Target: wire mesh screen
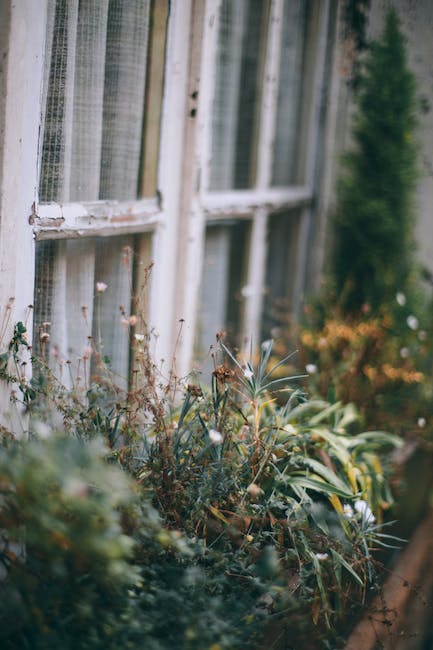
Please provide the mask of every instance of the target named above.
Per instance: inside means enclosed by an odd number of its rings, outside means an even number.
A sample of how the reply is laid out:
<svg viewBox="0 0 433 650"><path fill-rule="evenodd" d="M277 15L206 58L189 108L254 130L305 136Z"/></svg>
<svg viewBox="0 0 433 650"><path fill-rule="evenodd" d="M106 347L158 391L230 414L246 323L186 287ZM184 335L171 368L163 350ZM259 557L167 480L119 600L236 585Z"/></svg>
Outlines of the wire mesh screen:
<svg viewBox="0 0 433 650"><path fill-rule="evenodd" d="M150 0L49 0L47 28L47 66L44 95L45 100L39 193L41 201L89 201L101 198L119 200L136 198L138 189L148 40Z"/></svg>
<svg viewBox="0 0 433 650"><path fill-rule="evenodd" d="M87 372L98 372L98 362L103 358L110 368L117 384L126 388L128 381L130 356L131 314L135 316L134 321L142 325L144 315L139 313L139 309L145 309L145 304L139 293L143 291L143 269L149 262L151 234L129 235L36 242L36 270L34 304L34 350L37 355L42 354L56 372L61 369L73 378L82 373L84 356L93 358L87 364Z"/></svg>
<svg viewBox="0 0 433 650"><path fill-rule="evenodd" d="M55 248L55 243L50 241L37 242L36 249L35 282L34 307L34 327L33 348L36 355L43 355L47 358L48 346L42 345L41 335L45 332L49 332L50 325L52 312L53 286L53 275Z"/></svg>
<svg viewBox="0 0 433 650"><path fill-rule="evenodd" d="M262 97L269 16L269 4L263 0L223 0L220 9L220 20L212 119L212 142L210 166L210 190L246 189L255 185L260 106L264 103L269 111L269 97ZM297 164L300 135L300 125L304 75L304 66L310 5L309 0L283 0L282 32L279 56L279 77L272 164L272 185L288 186L299 182Z"/></svg>

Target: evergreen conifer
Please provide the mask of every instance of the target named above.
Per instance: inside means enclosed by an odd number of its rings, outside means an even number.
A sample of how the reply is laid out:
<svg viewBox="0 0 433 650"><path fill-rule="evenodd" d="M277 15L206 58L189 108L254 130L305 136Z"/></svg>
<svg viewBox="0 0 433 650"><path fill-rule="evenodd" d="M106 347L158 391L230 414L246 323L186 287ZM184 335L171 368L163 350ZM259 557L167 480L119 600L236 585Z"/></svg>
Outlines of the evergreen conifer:
<svg viewBox="0 0 433 650"><path fill-rule="evenodd" d="M366 59L356 100L357 108L353 129L353 150L344 156L344 165L338 188L338 201L334 224L334 249L332 270L339 303L344 313L357 313L366 303L373 311L394 299L396 292L406 290L411 267L413 198L417 175L416 164L417 146L413 135L416 126L415 107L415 80L407 65L404 39L395 10L391 9L387 12L385 28L381 39L371 43Z"/></svg>

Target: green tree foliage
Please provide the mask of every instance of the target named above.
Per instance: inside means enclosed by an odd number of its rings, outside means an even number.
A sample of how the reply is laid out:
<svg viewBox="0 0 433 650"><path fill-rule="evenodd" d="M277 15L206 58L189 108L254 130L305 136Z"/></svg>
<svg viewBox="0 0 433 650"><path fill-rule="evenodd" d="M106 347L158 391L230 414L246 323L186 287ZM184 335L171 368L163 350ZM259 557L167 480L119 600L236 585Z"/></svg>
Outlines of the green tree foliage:
<svg viewBox="0 0 433 650"><path fill-rule="evenodd" d="M357 96L357 113L354 120L353 135L354 149L343 157L344 166L338 189L338 203L334 225L334 248L332 271L339 302L344 313L356 313L367 303L374 311L394 298L396 291L404 291L407 286L411 267L413 195L417 176L416 165L417 146L414 138L415 122L415 80L407 65L404 39L396 12L392 8L387 15L382 39L372 43L367 54Z"/></svg>

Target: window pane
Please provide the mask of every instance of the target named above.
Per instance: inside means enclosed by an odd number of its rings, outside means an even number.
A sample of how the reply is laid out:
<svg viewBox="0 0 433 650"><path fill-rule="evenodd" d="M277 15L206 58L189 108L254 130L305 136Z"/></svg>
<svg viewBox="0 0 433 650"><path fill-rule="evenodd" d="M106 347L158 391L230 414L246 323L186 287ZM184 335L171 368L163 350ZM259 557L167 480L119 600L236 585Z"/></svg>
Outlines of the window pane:
<svg viewBox="0 0 433 650"><path fill-rule="evenodd" d="M108 357L112 371L117 375L115 382L123 386L127 385L129 370L129 329L124 322L131 316L132 285L133 241L132 236L101 238L95 241L95 255L94 284L101 283L108 288L102 293L95 291L93 307L94 311L92 334L98 350L103 357ZM97 368L97 362L92 365Z"/></svg>
<svg viewBox="0 0 433 650"><path fill-rule="evenodd" d="M255 163L261 87L268 15L267 3L263 0L223 0L221 8L214 100L212 112L212 140L210 182L210 190L239 189L253 187L255 179Z"/></svg>
<svg viewBox="0 0 433 650"><path fill-rule="evenodd" d="M44 241L36 243L35 281L34 304L33 327L34 334L33 339L33 350L37 356L48 350L48 346L41 345L41 335L45 332L49 333L51 324L52 311L54 258L55 254L55 242L49 241Z"/></svg>
<svg viewBox="0 0 433 650"><path fill-rule="evenodd" d="M35 307L34 340L34 349L40 352L42 346L45 350L47 358L55 364L56 360L71 361L76 369L78 359L89 344L89 339L93 314L93 293L95 252L93 239L44 242L36 242L36 269L34 303ZM40 346L42 332L49 333L49 345Z"/></svg>
<svg viewBox="0 0 433 650"><path fill-rule="evenodd" d="M109 7L106 53L103 122L102 159L100 185L100 198L128 199L137 197L144 101L148 27L148 14L150 2L137 1L111 0Z"/></svg>
<svg viewBox="0 0 433 650"><path fill-rule="evenodd" d="M221 330L225 331L234 344L241 328L243 304L242 288L245 280L245 266L250 228L249 223L240 222L229 225L208 226L206 235L199 318L197 352L201 358L208 352L210 346L215 343L216 333Z"/></svg>
<svg viewBox="0 0 433 650"><path fill-rule="evenodd" d="M129 373L129 345L130 329L128 320L132 312L145 307L144 292L145 274L143 269L148 263L150 235L129 236L122 236L39 242L36 246L36 278L35 282L34 347L37 353L44 353L51 366L58 370L67 361L64 371L75 377L81 370L83 355L88 347L92 348L92 370L97 371L99 355L110 358L110 367L115 375L117 384L126 387ZM43 333L49 333L49 344L43 344ZM97 282L103 291L97 291ZM139 317L137 326L143 325Z"/></svg>
<svg viewBox="0 0 433 650"><path fill-rule="evenodd" d="M59 0L49 0L48 7L46 66L45 86L44 91L45 107L41 171L39 192L41 200L63 200L69 189L68 175L71 144L73 81L75 41L78 13L78 0L67 2Z"/></svg>
<svg viewBox="0 0 433 650"><path fill-rule="evenodd" d="M279 328L286 324L292 306L293 292L298 261L297 252L301 211L293 210L286 213L269 216L268 225L267 252L265 291L262 320L262 338L279 337Z"/></svg>
<svg viewBox="0 0 433 650"><path fill-rule="evenodd" d="M301 182L301 175L298 165L298 151L300 142L301 124L301 108L304 73L304 69L308 7L309 3L305 0L284 0L284 19L280 59L279 84L276 129L272 175L272 185L283 186L291 185Z"/></svg>
<svg viewBox="0 0 433 650"><path fill-rule="evenodd" d="M137 195L141 145L150 0L86 0L49 0L49 13L47 29L47 72L45 82L45 104L41 158L40 201L66 201L106 199L134 199Z"/></svg>

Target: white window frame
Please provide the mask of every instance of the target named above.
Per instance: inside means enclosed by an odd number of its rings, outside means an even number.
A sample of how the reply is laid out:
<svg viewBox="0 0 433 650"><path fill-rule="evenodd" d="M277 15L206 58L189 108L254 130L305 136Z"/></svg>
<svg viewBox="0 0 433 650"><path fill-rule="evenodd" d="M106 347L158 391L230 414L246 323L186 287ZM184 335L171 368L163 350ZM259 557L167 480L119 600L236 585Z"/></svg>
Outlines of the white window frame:
<svg viewBox="0 0 433 650"><path fill-rule="evenodd" d="M27 324L31 332L33 294L34 288L34 251L33 230L29 220L36 197L38 180L37 169L37 160L39 129L39 112L43 74L41 60L45 42L45 0L36 3L31 0L19 0L2 4L2 14L8 14L9 22L2 24L2 50L4 65L2 72L5 91L2 100L5 130L0 145L2 160L0 198L0 282L1 346L4 351L12 334L14 323L21 321ZM0 392L0 421L18 435L26 430L25 418L18 404L10 399L10 391L5 386ZM30 372L30 363L24 372Z"/></svg>
<svg viewBox="0 0 433 650"><path fill-rule="evenodd" d="M89 202L39 203L36 195L30 219L36 241L131 234L152 234L151 256L155 263L149 289L149 321L157 334L158 341L157 356L168 358L172 353L172 328L176 265L177 224L179 217L179 195L181 183L181 167L183 140L178 134L183 131L184 113L181 107L185 105L189 49L184 44L189 42L191 0L171 3L168 17L164 90L162 99L161 132L158 167L158 197L125 201L103 200Z"/></svg>
<svg viewBox="0 0 433 650"><path fill-rule="evenodd" d="M168 24L158 172L159 197L134 201L98 201L89 203L45 204L38 202L39 144L45 48L47 0L10 0L4 106L6 126L4 134L0 200L0 307L4 310L12 296L15 300L5 337L9 336L13 322L26 321L31 338L32 317L29 308L33 301L35 275L35 241L76 237L111 236L129 233L152 233L152 258L155 262L149 298L149 323L158 332L157 359L170 359L175 351L178 374L183 375L190 370L194 348L206 227L210 223L222 223L234 217L253 221L247 282L256 289L254 294L246 298L244 330L256 341L259 333L266 255L266 235L268 215L293 208L302 209L301 232L298 244L300 259L305 261L312 221L317 171L316 165L321 99L324 81L325 55L331 0L320 0L320 22L318 31L319 65L315 67L308 144L308 172L304 186L279 188L269 186L272 137L277 99L278 45L281 28L282 0L271 0L272 21L275 38L268 39L267 70L265 74L268 86L263 95L258 161L259 165L256 185L253 189L225 192L206 192L211 148L210 120L214 82L220 0L171 0ZM295 291L299 302L305 282L306 268L298 268ZM0 390L0 408L4 414L9 410L9 395Z"/></svg>
<svg viewBox="0 0 433 650"><path fill-rule="evenodd" d="M267 249L266 240L268 218L271 214L296 208L301 209L301 223L297 247L299 258L304 263L297 270L294 289L294 312L299 313L306 277L305 262L313 215L313 204L316 186L317 160L320 115L325 77L325 66L331 5L330 0L320 0L314 9L319 12L316 39L317 54L311 86L311 109L308 118L305 184L292 187L271 187L272 153L278 95L280 47L283 17L283 0L271 0L265 69L263 75L265 85L262 98L257 159L258 164L255 188L247 190L208 191L211 153L211 115L216 72L216 56L218 43L219 17L222 0L207 0L203 22L202 44L195 46L201 61L200 70L190 68L190 91L199 95L195 129L190 127L188 136L193 143L194 159L184 191L184 201L189 204L189 218L185 220L180 247L181 257L178 268L178 277L182 278L184 289L178 292L177 315L184 321L180 348L177 357L180 374L188 372L193 354L198 314L205 231L207 224L221 223L234 217L248 219L252 225L246 284L254 289L245 297L245 314L242 333L255 344L259 343Z"/></svg>

